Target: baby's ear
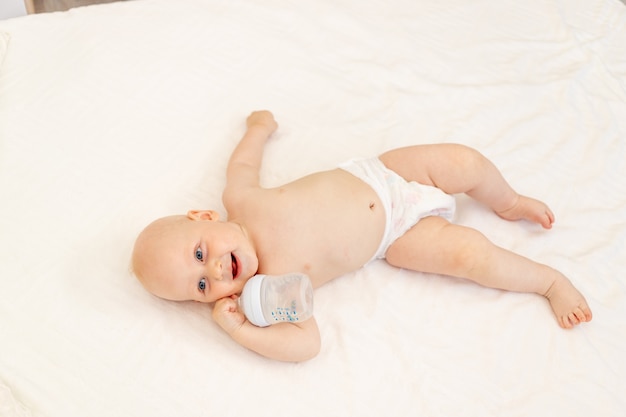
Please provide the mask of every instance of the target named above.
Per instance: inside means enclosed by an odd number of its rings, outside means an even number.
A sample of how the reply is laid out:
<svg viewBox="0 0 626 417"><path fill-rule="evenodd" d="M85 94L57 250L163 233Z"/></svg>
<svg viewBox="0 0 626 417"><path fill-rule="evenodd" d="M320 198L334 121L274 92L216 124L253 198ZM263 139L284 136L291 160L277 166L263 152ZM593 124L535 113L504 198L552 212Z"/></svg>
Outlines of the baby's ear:
<svg viewBox="0 0 626 417"><path fill-rule="evenodd" d="M191 210L187 212L187 217L192 220L198 221L199 220L212 221L216 221L219 219L219 215L216 211L210 210Z"/></svg>

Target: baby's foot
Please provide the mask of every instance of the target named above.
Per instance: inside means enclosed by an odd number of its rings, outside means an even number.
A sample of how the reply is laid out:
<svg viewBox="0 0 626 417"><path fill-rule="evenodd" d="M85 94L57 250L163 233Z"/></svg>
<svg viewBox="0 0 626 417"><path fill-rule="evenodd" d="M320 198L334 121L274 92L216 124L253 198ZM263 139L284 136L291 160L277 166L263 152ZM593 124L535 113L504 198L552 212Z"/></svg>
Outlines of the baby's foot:
<svg viewBox="0 0 626 417"><path fill-rule="evenodd" d="M554 221L554 216L552 212L545 203L535 199L518 194L518 198L513 206L503 211L496 211L496 214L505 219L513 221L523 219L540 224L546 229L550 229Z"/></svg>
<svg viewBox="0 0 626 417"><path fill-rule="evenodd" d="M545 296L549 301L559 324L563 328L568 329L583 322L589 322L592 318L592 313L584 297L565 276L559 275L546 293Z"/></svg>

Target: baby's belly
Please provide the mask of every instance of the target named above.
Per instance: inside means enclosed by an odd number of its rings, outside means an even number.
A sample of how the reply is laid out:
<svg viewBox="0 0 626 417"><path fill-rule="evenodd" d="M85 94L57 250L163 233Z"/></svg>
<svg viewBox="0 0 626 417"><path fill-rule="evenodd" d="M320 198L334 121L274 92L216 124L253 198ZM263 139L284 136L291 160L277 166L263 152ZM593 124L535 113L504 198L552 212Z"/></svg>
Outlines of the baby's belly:
<svg viewBox="0 0 626 417"><path fill-rule="evenodd" d="M342 170L333 170L312 175L290 185L285 190L290 193L298 193L305 190L299 198L298 209L293 221L287 223L291 229L304 231L300 239L288 238L293 244L290 259L296 263L291 268L299 267L301 271L309 274L315 287L322 285L332 279L360 268L374 256L383 237L385 225L385 211L379 198L372 188L359 179Z"/></svg>

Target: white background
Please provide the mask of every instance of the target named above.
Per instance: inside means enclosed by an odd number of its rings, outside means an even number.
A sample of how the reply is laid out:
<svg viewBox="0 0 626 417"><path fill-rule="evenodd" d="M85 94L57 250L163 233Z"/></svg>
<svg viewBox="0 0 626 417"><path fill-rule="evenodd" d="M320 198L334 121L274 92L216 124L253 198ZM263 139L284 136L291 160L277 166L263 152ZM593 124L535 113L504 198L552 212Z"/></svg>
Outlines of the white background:
<svg viewBox="0 0 626 417"><path fill-rule="evenodd" d="M26 15L26 8L23 0L2 0L0 3L0 20L20 16Z"/></svg>

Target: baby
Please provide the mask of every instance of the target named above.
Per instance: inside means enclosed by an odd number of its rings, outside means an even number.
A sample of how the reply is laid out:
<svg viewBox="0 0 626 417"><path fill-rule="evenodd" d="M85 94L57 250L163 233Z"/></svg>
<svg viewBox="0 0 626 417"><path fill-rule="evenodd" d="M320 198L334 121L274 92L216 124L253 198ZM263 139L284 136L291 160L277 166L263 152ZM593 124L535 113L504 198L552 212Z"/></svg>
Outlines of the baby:
<svg viewBox="0 0 626 417"><path fill-rule="evenodd" d="M247 280L257 273L275 275L291 272L306 272L315 287L363 266L373 259L384 258L392 266L430 273L466 278L484 286L512 291L537 293L547 298L560 326L566 328L591 320L592 313L583 295L559 271L496 246L477 230L450 223L455 206L452 194L465 193L485 205L506 220L527 220L551 229L554 215L544 203L516 193L493 164L478 152L465 146L453 144L419 145L389 151L376 158L349 161L336 169L312 174L280 187L265 189L260 186L259 175L265 142L278 127L270 111L257 111L247 117L247 130L229 160L223 202L229 217L223 222L214 210L197 210L156 220L138 235L133 252L134 273L149 292L168 300L194 300L214 304L213 319L238 343L266 357L287 361L301 361L314 357L320 350L320 334L314 318L298 323L283 323L263 328L252 325L238 309L236 300Z"/></svg>

